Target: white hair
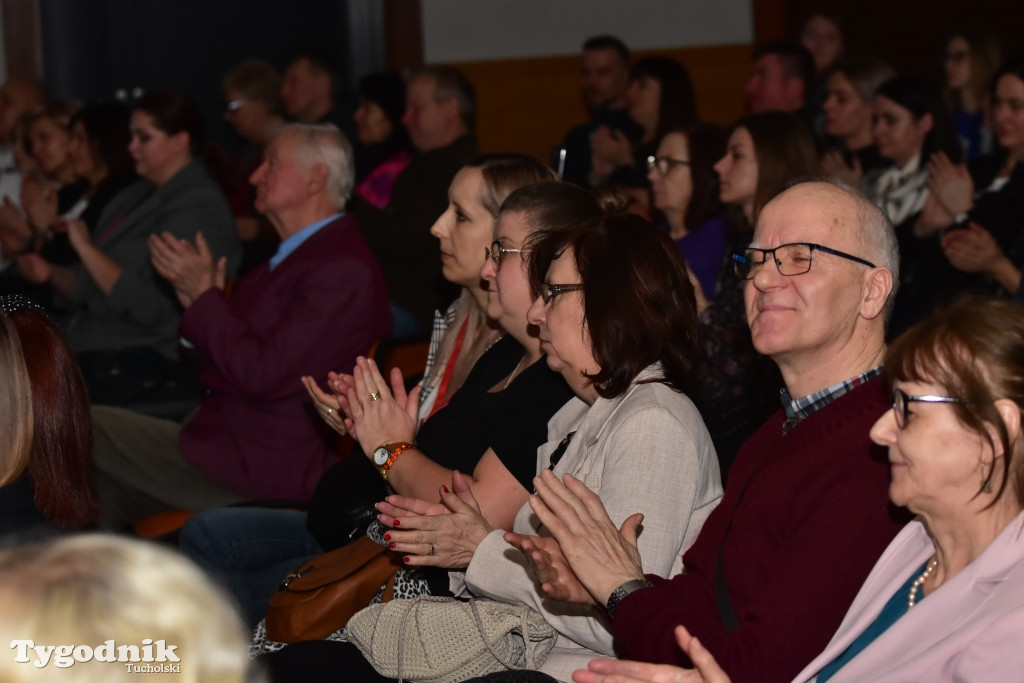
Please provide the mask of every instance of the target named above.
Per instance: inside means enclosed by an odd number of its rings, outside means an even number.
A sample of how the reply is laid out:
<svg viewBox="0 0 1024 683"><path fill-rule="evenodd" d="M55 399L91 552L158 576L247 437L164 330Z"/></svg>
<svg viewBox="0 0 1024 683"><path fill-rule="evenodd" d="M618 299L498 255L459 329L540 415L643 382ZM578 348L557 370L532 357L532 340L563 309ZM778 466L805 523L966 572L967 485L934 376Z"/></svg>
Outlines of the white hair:
<svg viewBox="0 0 1024 683"><path fill-rule="evenodd" d="M291 134L295 145L293 149L296 158L302 160L306 166L318 163L324 164L328 172L327 185L328 192L337 202L339 209L344 209L351 194L354 185L355 169L352 147L343 133L334 124L313 124L293 123L281 127L274 139L286 134Z"/></svg>
<svg viewBox="0 0 1024 683"><path fill-rule="evenodd" d="M146 639L176 647L173 654L180 659L180 671L173 679L182 683L241 683L255 680L249 670L246 648L249 637L236 611L198 568L176 553L152 543L101 534L86 534L0 551L0 600L5 614L0 622L0 640L5 646L15 640L32 640L36 646L87 646L94 650L112 639L116 646L135 646L142 652ZM0 680L7 682L73 680L79 682L114 683L138 681L140 673L128 672L124 662L99 660L95 655L89 662L76 655L68 668L69 653L55 651L44 668L35 667L36 652L28 648L29 662L15 662L16 650L0 659ZM57 667L57 655L64 654L63 667Z"/></svg>

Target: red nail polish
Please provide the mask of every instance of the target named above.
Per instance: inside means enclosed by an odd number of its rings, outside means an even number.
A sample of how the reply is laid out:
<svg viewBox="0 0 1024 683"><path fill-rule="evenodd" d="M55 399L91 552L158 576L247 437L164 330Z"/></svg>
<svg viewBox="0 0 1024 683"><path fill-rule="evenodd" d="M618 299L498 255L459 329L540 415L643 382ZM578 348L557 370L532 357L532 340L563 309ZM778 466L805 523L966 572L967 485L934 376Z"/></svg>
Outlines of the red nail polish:
<svg viewBox="0 0 1024 683"><path fill-rule="evenodd" d="M407 556L403 557L403 563L408 563L410 560L411 559Z"/></svg>
<svg viewBox="0 0 1024 683"><path fill-rule="evenodd" d="M394 550L392 549L396 549L396 544L395 542L392 542L388 543L388 548Z"/></svg>
<svg viewBox="0 0 1024 683"><path fill-rule="evenodd" d="M443 492L447 494L448 492L449 494L449 488L448 490L447 486L443 485L442 488Z"/></svg>
<svg viewBox="0 0 1024 683"><path fill-rule="evenodd" d="M383 536L384 540L389 541L391 540L391 538L390 534L386 534Z"/></svg>
<svg viewBox="0 0 1024 683"><path fill-rule="evenodd" d="M395 519L393 524L395 527L399 527L400 525L400 520L396 519Z"/></svg>

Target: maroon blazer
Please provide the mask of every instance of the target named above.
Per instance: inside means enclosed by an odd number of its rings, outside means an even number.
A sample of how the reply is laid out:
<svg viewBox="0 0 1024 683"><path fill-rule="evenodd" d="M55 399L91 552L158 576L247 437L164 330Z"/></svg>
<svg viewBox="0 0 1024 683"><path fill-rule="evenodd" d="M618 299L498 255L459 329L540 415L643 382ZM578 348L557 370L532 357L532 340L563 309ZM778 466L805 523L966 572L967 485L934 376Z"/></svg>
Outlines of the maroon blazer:
<svg viewBox="0 0 1024 683"><path fill-rule="evenodd" d="M265 262L238 282L229 300L218 288L206 291L181 316L180 335L196 346L202 369L201 381L209 391L197 412L181 430L179 442L184 459L228 488L249 499L309 499L322 472L337 458L333 434L321 423L299 378L307 374L323 382L329 370L351 372L356 356L364 353L391 328L388 298L382 272L360 234L353 214L346 214L317 231L271 271Z"/></svg>

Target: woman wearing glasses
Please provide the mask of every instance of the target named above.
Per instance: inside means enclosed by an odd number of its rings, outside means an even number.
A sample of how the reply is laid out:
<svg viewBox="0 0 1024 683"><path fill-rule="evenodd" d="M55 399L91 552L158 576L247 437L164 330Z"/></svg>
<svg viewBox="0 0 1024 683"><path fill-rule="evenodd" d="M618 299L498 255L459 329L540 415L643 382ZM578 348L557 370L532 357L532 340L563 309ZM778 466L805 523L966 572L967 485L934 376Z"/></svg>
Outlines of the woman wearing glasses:
<svg viewBox="0 0 1024 683"><path fill-rule="evenodd" d="M665 577L682 571L681 557L722 495L714 449L695 407L682 391L690 381L697 338L695 300L679 251L663 233L636 216L607 215L573 231L544 231L527 241L528 225L539 226L538 212L565 215L593 202L582 190L568 186L534 186L515 192L504 204L495 233L501 244L530 250L530 283L538 295L529 306L529 320L537 327L549 367L560 372L577 397L554 415L548 426L548 442L538 449L534 469L552 468L557 474L571 473L599 491L614 522L638 531L638 519L625 520L639 508L645 513L638 549L644 561ZM460 597L481 596L511 604L524 604L541 613L558 633L557 643L540 670L563 681L597 653L612 654L612 637L597 609L548 602L540 595L518 552L503 540L501 527L488 522L461 477L456 476L451 493L442 490L443 507L394 495L379 507L395 548L412 564L452 567L452 585ZM292 662L327 675L335 670L358 671L368 666L353 646L336 645L325 662L307 663L324 648L288 648ZM526 498L510 527L522 533L538 534ZM492 277L492 266L485 266L484 277Z"/></svg>
<svg viewBox="0 0 1024 683"><path fill-rule="evenodd" d="M718 127L710 124L697 124L686 130L674 130L663 136L655 156L648 157L648 178L651 182L653 203L664 218L660 226L673 240L684 256L688 267L697 279L704 297L709 298L713 296L722 264L726 241L726 226L718 189L718 179L713 166L725 151L725 135Z"/></svg>
<svg viewBox="0 0 1024 683"><path fill-rule="evenodd" d="M891 472L890 499L918 515L889 545L866 580L829 645L794 679L799 682L888 681L1002 681L1019 679L1024 660L1019 634L1024 626L1024 484L1022 417L1024 402L1024 312L1017 304L988 300L963 300L914 326L889 348L885 365L893 390L893 409L883 414L870 431L873 441L888 447ZM677 629L677 640L697 666L697 671L611 660L594 661L573 680L595 683L614 673L628 674L628 681L686 680L725 683L730 679L684 629Z"/></svg>
<svg viewBox="0 0 1024 683"><path fill-rule="evenodd" d="M351 404L360 410L349 427L363 449L328 469L318 483L308 514L274 509L226 508L198 513L184 527L180 542L182 550L206 568L226 576L251 625L265 617L269 600L284 576L304 561L348 543L362 513L390 491L436 499L439 486L450 482L452 469L470 473L497 525L511 519L523 502L517 498L507 503L504 497L534 475L534 451L546 438L546 420L572 396L559 377L529 358L540 358L539 340L529 335L525 308L517 315L503 316L504 330L488 319L488 293L479 274L492 241L494 220L502 201L517 187L554 179L553 171L530 157L498 153L475 158L457 173L449 189L449 205L431 229L440 242L444 277L463 288L461 296L434 326L441 331L421 387L407 396L400 375L393 375L393 394L372 361L360 360L357 373L362 389ZM323 392L312 377L302 378L319 416L333 429L346 434L342 405L349 406L343 394L357 385L354 376L332 375L327 380L338 396ZM517 253L504 256L506 276L524 268ZM447 592L447 576L440 571L429 589ZM417 577L414 584L423 593L430 578ZM383 448L386 455L378 460L375 452ZM367 391L367 382L379 383Z"/></svg>

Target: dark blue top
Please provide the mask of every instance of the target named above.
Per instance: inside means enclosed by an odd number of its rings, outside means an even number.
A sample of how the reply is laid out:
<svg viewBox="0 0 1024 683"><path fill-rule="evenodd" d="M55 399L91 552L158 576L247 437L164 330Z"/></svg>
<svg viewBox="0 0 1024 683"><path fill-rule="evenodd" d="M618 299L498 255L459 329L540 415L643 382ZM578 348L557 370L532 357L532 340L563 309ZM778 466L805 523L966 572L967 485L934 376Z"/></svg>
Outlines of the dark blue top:
<svg viewBox="0 0 1024 683"><path fill-rule="evenodd" d="M714 296L723 258L726 241L726 224L722 217L714 216L680 238L674 241L699 282L706 298L710 299ZM668 234L669 228L667 222L662 222L661 229Z"/></svg>
<svg viewBox="0 0 1024 683"><path fill-rule="evenodd" d="M908 579L896 592L883 608L876 619L856 638L844 652L831 662L821 669L816 679L817 683L823 683L829 679L847 663L863 650L908 611L907 601L910 588L913 583L927 567L927 560ZM917 602L924 598L924 594L918 588Z"/></svg>

